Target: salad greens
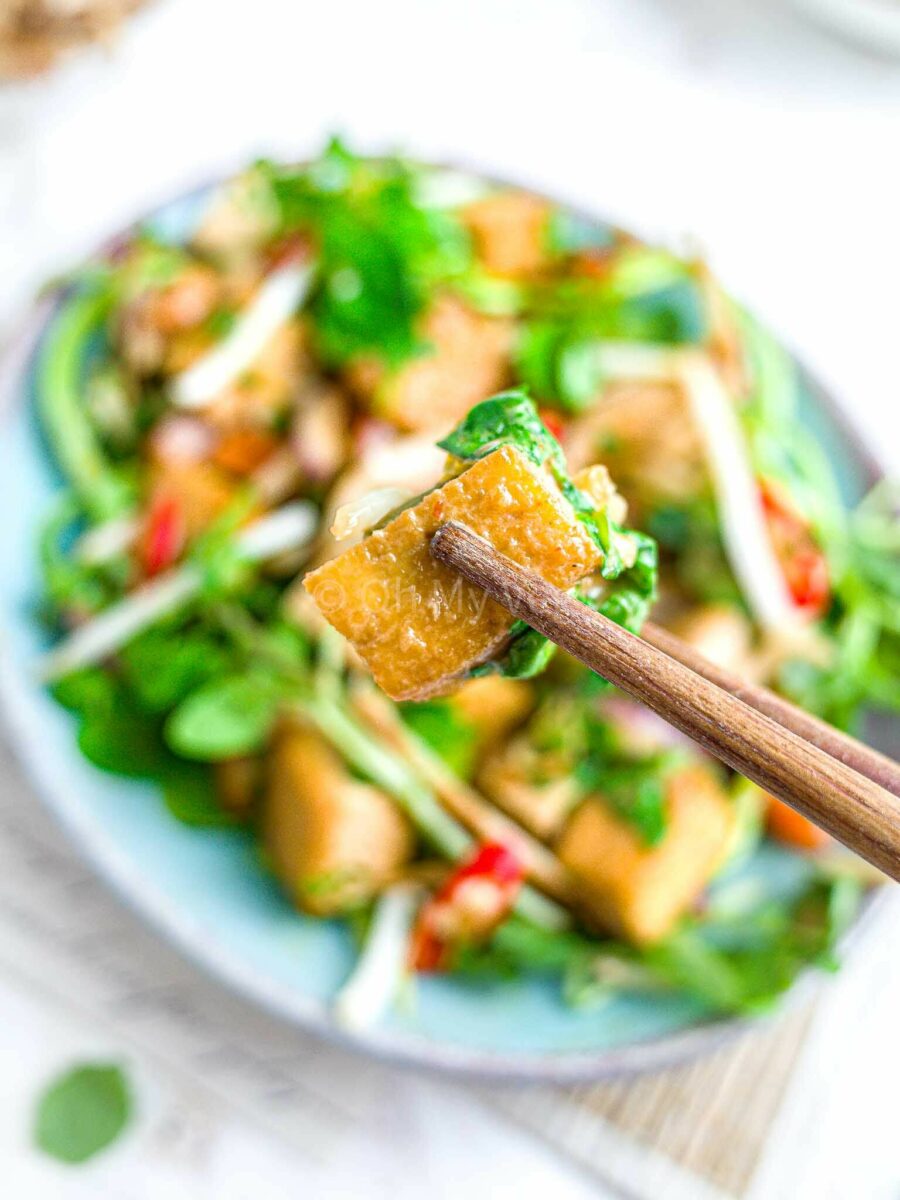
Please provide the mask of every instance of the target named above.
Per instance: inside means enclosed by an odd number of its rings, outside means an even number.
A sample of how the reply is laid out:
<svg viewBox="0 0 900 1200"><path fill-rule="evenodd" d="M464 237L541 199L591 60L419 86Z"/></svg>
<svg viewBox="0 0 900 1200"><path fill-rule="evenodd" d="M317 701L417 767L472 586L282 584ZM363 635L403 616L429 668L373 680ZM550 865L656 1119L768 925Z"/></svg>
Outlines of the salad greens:
<svg viewBox="0 0 900 1200"><path fill-rule="evenodd" d="M171 817L193 827L244 829L297 904L317 915L341 915L363 930L398 880L425 892L423 911L462 884L483 850L439 786L385 737L359 704L360 673L340 638L321 630L303 605L297 574L332 547L326 531L334 507L383 482L382 450L410 460L415 494L423 444L437 442L461 468L508 444L553 478L602 554L599 570L573 590L579 600L637 633L657 598L659 577L676 616L722 605L746 623L753 668L812 711L849 726L865 705L900 710L900 494L886 483L848 515L826 458L801 416L802 383L790 358L754 320L713 290L704 268L538 200L535 230L515 216L517 192L483 185L490 209L474 221L467 200L434 201L434 170L393 158L365 159L334 140L311 165L256 164L244 175L244 198L217 228L211 211L189 245L173 245L151 227L139 231L112 258L77 275L40 349L35 392L44 434L65 482L36 547L42 570L41 617L66 642L108 623L86 660L63 660L52 693L70 712L81 752L101 770L154 782ZM451 789L484 806L501 830L519 829L556 879L567 876L557 835L582 799L606 803L628 829L637 861L663 852L677 822L667 809L666 783L687 762L704 771L735 822L722 875L705 874L665 935L647 947L596 935L568 887L539 891L537 875L510 878L510 846L495 857L508 876L479 883L507 888L494 926L444 948L440 969L486 979L548 974L571 1004L592 1005L632 991L687 995L708 1013L756 1012L769 1007L806 965L833 966L837 940L858 907L859 886L812 863L784 895L756 870L770 800L742 780L726 780L688 748L625 736L611 688L518 621L501 662L481 666L484 711L449 696L398 706L401 721L447 766ZM821 654L799 649L770 660L723 550L722 522L703 464L691 471L690 420L655 406L654 390L678 355L707 356L736 407L754 480L770 490L768 519L791 532L783 574L813 564L819 589L807 623ZM383 886L345 910L325 908L361 864L330 861L301 883L265 837L272 761L283 735L299 728L322 741L357 792L377 792L408 827L412 849ZM298 261L311 267L312 288L259 354L204 406L178 410L176 383L183 373L240 330L274 268ZM44 1097L36 1137L49 1153L77 1162L105 1145L129 1117L128 1087L115 1067L80 1067ZM641 531L623 527L579 485L568 462L607 462ZM249 553L255 523L281 519L304 510L314 531ZM615 414L609 382L631 383L628 412ZM378 382L386 370L402 396L387 407ZM365 842L355 828L324 839L331 846ZM449 297L449 333L427 318ZM543 825L555 792L563 825ZM106 553L86 553L85 535L99 536ZM493 237L503 253L493 259L484 246Z"/></svg>
<svg viewBox="0 0 900 1200"><path fill-rule="evenodd" d="M325 364L335 367L357 356L375 351L392 365L419 353L423 348L415 326L433 288L464 273L472 257L467 237L459 225L439 210L423 208L415 200L416 183L413 171L400 161L389 160L375 166L353 154L335 139L312 169L286 171L268 162L262 166L279 207L282 229L291 230L302 224L314 241L318 267L318 281L310 305L317 348Z"/></svg>

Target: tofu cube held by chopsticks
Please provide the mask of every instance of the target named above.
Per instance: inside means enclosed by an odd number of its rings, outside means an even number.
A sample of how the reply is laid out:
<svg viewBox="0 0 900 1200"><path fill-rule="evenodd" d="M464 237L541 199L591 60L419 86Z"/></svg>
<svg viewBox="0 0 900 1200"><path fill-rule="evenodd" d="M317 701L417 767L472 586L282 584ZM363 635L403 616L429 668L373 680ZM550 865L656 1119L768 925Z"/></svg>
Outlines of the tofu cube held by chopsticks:
<svg viewBox="0 0 900 1200"><path fill-rule="evenodd" d="M379 686L394 700L420 699L445 693L472 668L497 656L505 647L513 620L507 611L455 572L433 560L429 548L430 537L447 521L459 521L488 540L497 550L557 586L569 588L597 567L602 554L549 472L534 465L516 448L505 444L426 496L361 542L308 575L304 584L326 619L351 642L367 664Z"/></svg>

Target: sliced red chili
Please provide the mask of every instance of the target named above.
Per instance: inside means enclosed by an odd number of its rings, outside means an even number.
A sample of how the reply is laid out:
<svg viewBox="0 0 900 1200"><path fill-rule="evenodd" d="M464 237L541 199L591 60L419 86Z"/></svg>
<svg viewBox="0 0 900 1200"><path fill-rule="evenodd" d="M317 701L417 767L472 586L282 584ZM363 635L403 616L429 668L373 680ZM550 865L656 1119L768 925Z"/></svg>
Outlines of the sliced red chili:
<svg viewBox="0 0 900 1200"><path fill-rule="evenodd" d="M539 412L540 419L551 434L557 441L561 441L565 431L565 427L564 422L560 415L551 409L541 408Z"/></svg>
<svg viewBox="0 0 900 1200"><path fill-rule="evenodd" d="M761 481L760 493L770 537L794 603L811 614L821 613L827 608L830 592L830 583L826 558L815 540L808 522L790 503L783 493L770 481Z"/></svg>
<svg viewBox="0 0 900 1200"><path fill-rule="evenodd" d="M146 576L154 576L174 564L180 556L186 539L186 527L181 507L174 497L160 493L152 502L147 518L141 549L141 561Z"/></svg>
<svg viewBox="0 0 900 1200"><path fill-rule="evenodd" d="M439 971L447 968L457 947L462 944L481 941L488 937L511 909L524 877L523 866L509 848L499 843L485 843L456 869L431 899L423 906L413 931L410 958L412 968L418 971Z"/></svg>

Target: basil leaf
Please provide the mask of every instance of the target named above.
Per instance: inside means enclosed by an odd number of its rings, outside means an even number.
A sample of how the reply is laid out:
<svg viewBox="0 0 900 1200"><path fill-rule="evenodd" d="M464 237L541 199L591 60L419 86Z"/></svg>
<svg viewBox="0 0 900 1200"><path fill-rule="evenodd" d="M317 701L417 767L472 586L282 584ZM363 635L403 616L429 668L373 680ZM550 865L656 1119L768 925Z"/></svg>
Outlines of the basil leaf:
<svg viewBox="0 0 900 1200"><path fill-rule="evenodd" d="M130 1090L122 1069L114 1064L82 1064L71 1069L50 1084L39 1098L35 1119L33 1135L36 1145L47 1154L63 1162L77 1164L88 1160L115 1140L128 1124L132 1114L132 1100Z"/></svg>
<svg viewBox="0 0 900 1200"><path fill-rule="evenodd" d="M284 695L284 690L269 676L258 673L235 675L211 682L190 695L175 710L165 723L165 739L173 751L186 757L203 761L214 761L247 753L260 749L268 739Z"/></svg>

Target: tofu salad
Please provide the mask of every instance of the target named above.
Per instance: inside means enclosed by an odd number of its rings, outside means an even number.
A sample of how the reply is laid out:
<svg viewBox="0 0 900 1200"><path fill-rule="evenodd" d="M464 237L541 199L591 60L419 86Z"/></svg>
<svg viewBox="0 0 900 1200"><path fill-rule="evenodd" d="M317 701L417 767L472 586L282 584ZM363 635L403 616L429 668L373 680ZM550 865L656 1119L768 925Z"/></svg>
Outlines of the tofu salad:
<svg viewBox="0 0 900 1200"><path fill-rule="evenodd" d="M706 758L697 748L482 596L465 591L428 558L427 537L444 519L463 518L505 551L636 632L649 612L709 656L847 727L864 707L900 706L898 494L881 484L853 514L845 510L821 448L796 418L801 388L793 362L754 319L724 294L703 262L679 257L529 192L400 159L363 159L335 140L310 164L257 163L218 189L184 244L144 227L72 278L39 352L36 398L43 430L66 485L40 536L44 617L53 640L40 669L58 701L76 716L80 751L101 770L154 780L171 817L194 827L241 827L293 906L311 918L346 920L359 944L359 963L334 1003L337 1020L360 1026L380 1020L408 978L435 971L483 988L533 973L555 979L564 1003L598 1007L623 992L686 993L710 1013L754 1012L771 1005L807 964L829 965L872 875L796 813ZM791 869L759 870L774 858Z"/></svg>

